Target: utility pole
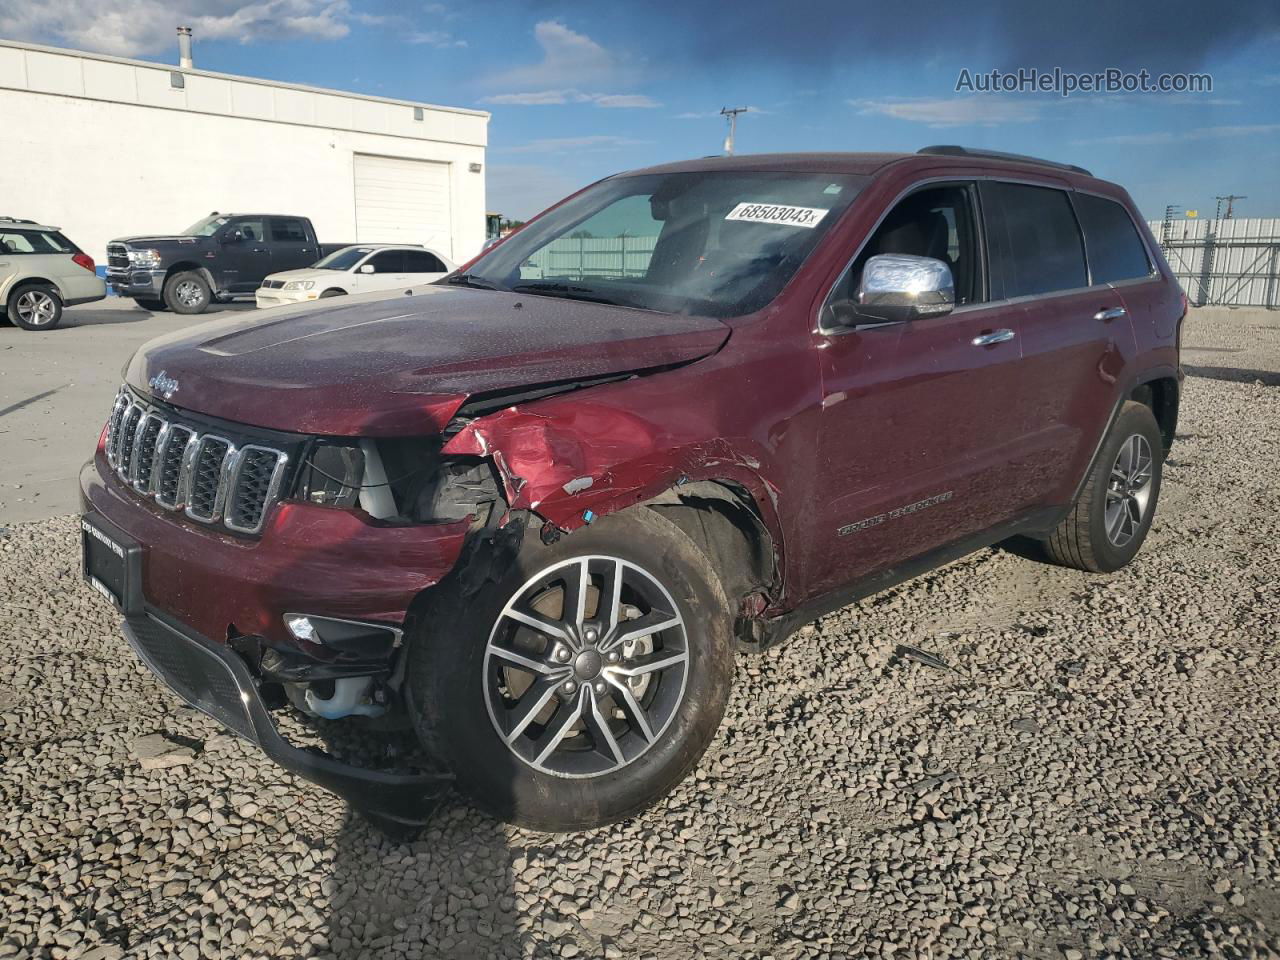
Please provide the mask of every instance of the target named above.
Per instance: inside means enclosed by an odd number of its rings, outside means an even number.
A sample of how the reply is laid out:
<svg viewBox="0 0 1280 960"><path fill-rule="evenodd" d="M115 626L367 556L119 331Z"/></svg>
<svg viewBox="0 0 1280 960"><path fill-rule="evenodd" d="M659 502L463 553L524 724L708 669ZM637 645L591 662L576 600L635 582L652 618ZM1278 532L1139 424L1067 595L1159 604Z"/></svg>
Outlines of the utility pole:
<svg viewBox="0 0 1280 960"><path fill-rule="evenodd" d="M738 108L722 108L720 114L727 117L729 121L729 132L724 144L724 152L728 155L734 154L737 115L748 112L750 108L746 107L740 107Z"/></svg>
<svg viewBox="0 0 1280 960"><path fill-rule="evenodd" d="M1225 215L1225 219L1233 219L1233 204L1236 199L1248 199L1243 195L1225 195L1214 198L1219 202L1219 211L1224 200L1227 203L1227 207Z"/></svg>

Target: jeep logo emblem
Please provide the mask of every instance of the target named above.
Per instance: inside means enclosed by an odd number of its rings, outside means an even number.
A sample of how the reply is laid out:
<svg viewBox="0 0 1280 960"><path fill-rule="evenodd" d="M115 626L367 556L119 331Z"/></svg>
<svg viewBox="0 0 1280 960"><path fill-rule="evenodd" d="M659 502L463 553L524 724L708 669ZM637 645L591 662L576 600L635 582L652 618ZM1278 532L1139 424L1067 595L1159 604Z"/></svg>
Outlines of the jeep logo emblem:
<svg viewBox="0 0 1280 960"><path fill-rule="evenodd" d="M148 383L153 392L168 401L179 388L179 382L174 378L167 376L166 372L162 370L151 378Z"/></svg>

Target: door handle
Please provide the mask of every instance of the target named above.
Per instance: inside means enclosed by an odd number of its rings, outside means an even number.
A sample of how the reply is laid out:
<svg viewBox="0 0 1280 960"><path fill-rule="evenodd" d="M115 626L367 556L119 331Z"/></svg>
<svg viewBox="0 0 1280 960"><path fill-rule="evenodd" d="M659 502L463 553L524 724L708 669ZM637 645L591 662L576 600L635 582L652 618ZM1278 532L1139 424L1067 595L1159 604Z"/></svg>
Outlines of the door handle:
<svg viewBox="0 0 1280 960"><path fill-rule="evenodd" d="M1006 328L1000 329L981 334L973 338L971 342L973 346L986 346L1005 342L1013 339L1016 335L1013 330Z"/></svg>
<svg viewBox="0 0 1280 960"><path fill-rule="evenodd" d="M1114 307L1100 310L1094 314L1093 319L1097 321L1108 322L1126 316L1126 309L1122 307Z"/></svg>

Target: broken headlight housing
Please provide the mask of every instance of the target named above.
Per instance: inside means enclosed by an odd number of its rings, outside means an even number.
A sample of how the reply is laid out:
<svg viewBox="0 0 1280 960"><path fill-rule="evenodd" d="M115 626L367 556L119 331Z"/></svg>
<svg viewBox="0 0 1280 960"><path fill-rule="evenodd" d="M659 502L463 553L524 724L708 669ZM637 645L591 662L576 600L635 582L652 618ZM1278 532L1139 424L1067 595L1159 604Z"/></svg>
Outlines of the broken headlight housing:
<svg viewBox="0 0 1280 960"><path fill-rule="evenodd" d="M341 507L351 507L357 505L365 471L365 459L361 446L320 441L315 444L302 466L299 479L298 498L310 503Z"/></svg>

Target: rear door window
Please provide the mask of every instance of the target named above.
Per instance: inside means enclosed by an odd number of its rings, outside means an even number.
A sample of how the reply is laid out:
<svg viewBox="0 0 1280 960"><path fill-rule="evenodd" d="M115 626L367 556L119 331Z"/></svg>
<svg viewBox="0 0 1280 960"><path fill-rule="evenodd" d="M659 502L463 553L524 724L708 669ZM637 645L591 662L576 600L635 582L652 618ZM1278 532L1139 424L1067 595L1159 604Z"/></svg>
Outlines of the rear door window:
<svg viewBox="0 0 1280 960"><path fill-rule="evenodd" d="M68 254L77 252L77 248L58 233L48 231L0 229L0 253L13 254Z"/></svg>
<svg viewBox="0 0 1280 960"><path fill-rule="evenodd" d="M1145 247L1129 214L1121 204L1101 197L1077 193L1073 199L1084 235L1093 284L1111 283L1149 276L1152 268Z"/></svg>
<svg viewBox="0 0 1280 960"><path fill-rule="evenodd" d="M1004 298L1042 295L1086 287L1088 283L1082 237L1066 192L1061 189L999 182L984 182L980 188L989 239L993 296L1000 289Z"/></svg>
<svg viewBox="0 0 1280 960"><path fill-rule="evenodd" d="M302 221L295 218L271 218L272 241L279 242L306 243L308 238Z"/></svg>
<svg viewBox="0 0 1280 960"><path fill-rule="evenodd" d="M405 263L405 272L412 273L446 273L447 269L438 257L426 251L404 251Z"/></svg>
<svg viewBox="0 0 1280 960"><path fill-rule="evenodd" d="M401 273L405 272L403 264L403 251L393 250L395 251L383 251L376 254L366 262L373 265L375 274Z"/></svg>

